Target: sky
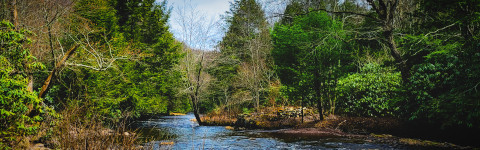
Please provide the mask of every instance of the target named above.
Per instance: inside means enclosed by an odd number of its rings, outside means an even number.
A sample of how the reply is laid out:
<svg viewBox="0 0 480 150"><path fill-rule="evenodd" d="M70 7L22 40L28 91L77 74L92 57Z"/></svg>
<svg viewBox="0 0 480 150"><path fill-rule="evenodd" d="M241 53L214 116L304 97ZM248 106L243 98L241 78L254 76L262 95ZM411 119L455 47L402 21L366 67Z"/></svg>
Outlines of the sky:
<svg viewBox="0 0 480 150"><path fill-rule="evenodd" d="M168 0L168 4L173 7L174 11L179 7L181 7L185 6L189 4L195 7L199 10L206 14L208 16L219 17L220 15L225 13L229 8L229 2L233 0Z"/></svg>
<svg viewBox="0 0 480 150"><path fill-rule="evenodd" d="M191 47L199 49L212 50L218 41L220 41L223 36L223 31L219 25L222 23L220 16L224 14L228 9L229 11L230 4L229 2L234 0L167 0L168 4L172 9L170 20L169 19L170 30L174 35L177 40L183 41ZM182 17L181 10L185 10L184 14L191 15L187 18L197 26L202 26L203 23L203 27L209 26L209 31L202 31L207 33L201 33L195 34L193 40L188 41L184 39L185 35L180 24L180 20ZM161 0L157 0L157 2L161 2ZM191 14L193 9L195 12Z"/></svg>
<svg viewBox="0 0 480 150"><path fill-rule="evenodd" d="M225 15L230 8L230 3L234 0L168 0L167 3L172 10L171 15L169 20L170 30L177 40L183 41L187 45L192 48L206 50L215 50L215 47L222 38L226 29L225 22L222 20L221 15ZM262 5L268 19L268 14L283 12L282 8L278 9L280 7L268 7L273 5L281 6L285 0L257 0ZM194 25L185 30L181 24L181 21L186 18L188 19L184 21ZM186 31L195 31L195 33L190 33L190 40L186 38ZM163 0L156 0L159 3ZM270 23L276 19L271 19Z"/></svg>
<svg viewBox="0 0 480 150"><path fill-rule="evenodd" d="M229 10L230 4L233 0L167 0L167 4L172 10L169 21L170 29L176 39L183 42L192 48L204 50L215 50L215 47L222 38L225 32L225 22L221 19L221 15L225 15L225 12ZM278 20L278 14L283 13L287 0L257 0L263 7L267 20L272 24ZM182 18L189 26L185 26L184 22L182 27ZM155 0L159 3L164 0ZM343 3L344 0L340 0L339 3ZM356 0L360 2L364 0Z"/></svg>

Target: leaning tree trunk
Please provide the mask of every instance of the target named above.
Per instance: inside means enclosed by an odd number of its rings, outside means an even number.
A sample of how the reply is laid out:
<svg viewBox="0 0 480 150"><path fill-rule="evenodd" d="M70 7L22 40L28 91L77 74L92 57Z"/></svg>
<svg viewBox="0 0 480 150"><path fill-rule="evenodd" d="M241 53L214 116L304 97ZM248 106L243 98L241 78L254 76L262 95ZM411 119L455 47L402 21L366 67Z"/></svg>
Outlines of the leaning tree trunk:
<svg viewBox="0 0 480 150"><path fill-rule="evenodd" d="M200 82L201 73L203 68L204 53L203 51L201 59L199 63L200 68L199 69L197 74L197 78L196 84L195 91L193 95L191 95L192 105L195 117L199 125L203 125L203 123L199 115L198 104L198 99L199 89L201 85Z"/></svg>
<svg viewBox="0 0 480 150"><path fill-rule="evenodd" d="M395 60L397 64L397 68L400 70L402 77L403 82L408 82L408 78L410 77L410 71L409 73L410 68L406 65L406 61L402 56L398 50L396 44L394 37L394 20L396 15L397 9L399 2L399 0L378 0L378 4L377 2L376 4L374 0L367 0L367 1L372 8L376 12L378 16L378 20L382 22L383 24L383 35L385 39L385 43L386 43L390 50L391 55Z"/></svg>
<svg viewBox="0 0 480 150"><path fill-rule="evenodd" d="M68 58L74 53L78 46L79 45L76 45L71 48L71 49L66 52L62 59L62 60L59 61L53 69L45 81L38 96L39 98L43 98L48 90L50 86L50 84L57 71L63 66Z"/></svg>
<svg viewBox="0 0 480 150"><path fill-rule="evenodd" d="M198 106L197 102L198 102L194 95L192 95L191 94L192 104L194 115L199 125L203 125L203 121L202 123L199 113Z"/></svg>
<svg viewBox="0 0 480 150"><path fill-rule="evenodd" d="M394 41L393 31L392 29L388 29L384 31L384 35L386 39L386 42L390 50L390 52L394 59L397 64L398 68L399 69L401 73L402 79L404 82L405 83L407 82L409 77L410 77L410 74L408 66L406 65L406 61L401 55L397 48L395 40ZM385 27L388 28L390 27Z"/></svg>

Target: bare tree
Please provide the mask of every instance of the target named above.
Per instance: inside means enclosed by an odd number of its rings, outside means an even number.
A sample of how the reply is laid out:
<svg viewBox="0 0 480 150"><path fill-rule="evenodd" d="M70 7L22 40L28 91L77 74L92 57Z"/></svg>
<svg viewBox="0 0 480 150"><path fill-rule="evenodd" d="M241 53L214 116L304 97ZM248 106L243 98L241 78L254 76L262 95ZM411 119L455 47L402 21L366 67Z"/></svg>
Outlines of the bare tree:
<svg viewBox="0 0 480 150"><path fill-rule="evenodd" d="M37 61L45 62L50 60L48 60L44 57L46 53L52 53L51 62L52 66L55 66L55 61L54 50L58 51L58 47L54 41L58 41L59 37L55 36L52 32L60 32L64 31L60 24L56 22L60 19L66 18L71 12L74 1L70 0L31 0L27 1L9 0L10 15L10 19L14 24L16 29L23 28L33 32L32 36L28 37L34 41L30 44L24 46L31 51L29 52L38 59ZM26 69L28 79L27 88L29 91L33 91L34 85L34 79L32 70ZM4 5L6 1L3 1Z"/></svg>
<svg viewBox="0 0 480 150"><path fill-rule="evenodd" d="M268 68L267 63L268 59L267 57L269 54L271 46L268 32L265 29L263 32L256 36L256 38L249 40L247 48L250 56L250 60L241 64L238 71L237 84L247 88L251 94L251 99L253 99L256 108L259 108L260 104L260 91L264 90L269 84L269 74L270 68Z"/></svg>
<svg viewBox="0 0 480 150"><path fill-rule="evenodd" d="M39 10L43 12L43 20L44 24L43 26L47 28L48 42L49 47L53 60L51 60L51 63L53 67L57 61L56 55L55 55L54 38L52 27L56 27L54 25L60 18L62 16L68 12L71 11L73 5L73 1L67 2L63 0L46 0L40 2L41 10ZM57 25L56 28L60 28Z"/></svg>
<svg viewBox="0 0 480 150"><path fill-rule="evenodd" d="M259 0L259 1L262 5L265 12L266 18L270 25L274 25L277 22L281 20L281 16L277 15L284 12L287 5L290 1L291 0Z"/></svg>
<svg viewBox="0 0 480 150"><path fill-rule="evenodd" d="M203 124L200 117L199 110L199 104L201 100L202 94L206 87L205 85L210 81L210 76L203 70L206 68L208 56L205 51L214 36L214 27L216 27L216 22L212 20L213 21L208 22L204 14L197 10L195 6L192 5L192 1L183 0L184 7L178 7L175 12L179 16L175 23L180 27L180 38L186 45L183 50L186 55L184 58L181 68L185 75L186 81L185 87L191 101L195 117L200 126ZM197 49L196 51L192 49Z"/></svg>

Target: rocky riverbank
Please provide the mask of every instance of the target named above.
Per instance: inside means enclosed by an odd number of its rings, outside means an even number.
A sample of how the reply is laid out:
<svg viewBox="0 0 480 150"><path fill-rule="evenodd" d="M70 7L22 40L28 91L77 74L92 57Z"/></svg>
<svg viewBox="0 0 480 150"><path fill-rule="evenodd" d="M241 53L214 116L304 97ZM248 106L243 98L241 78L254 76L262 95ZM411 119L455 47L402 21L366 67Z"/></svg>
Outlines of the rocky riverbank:
<svg viewBox="0 0 480 150"><path fill-rule="evenodd" d="M268 107L261 110L263 111L255 112L238 114L234 114L228 115L228 113L222 112L214 112L202 117L202 121L204 125L227 126L233 126L240 129L275 129L292 128L302 124L311 123L316 120L313 108L303 108L303 120L302 117L302 109L298 107Z"/></svg>
<svg viewBox="0 0 480 150"><path fill-rule="evenodd" d="M221 112L211 113L202 117L202 121L207 125L218 126L229 126L235 130L252 129L264 129L268 130L275 129L275 134L284 134L287 136L305 136L322 138L323 137L343 137L361 139L367 142L373 142L404 146L417 149L469 149L472 147L464 147L445 142L437 142L428 140L424 140L412 138L404 138L393 135L405 135L401 132L407 132L405 123L400 120L393 118L348 117L329 115L322 121L317 121L318 117L313 108L303 108L303 118L302 115L302 109L298 107L271 107L260 109L263 111L233 115L227 115Z"/></svg>

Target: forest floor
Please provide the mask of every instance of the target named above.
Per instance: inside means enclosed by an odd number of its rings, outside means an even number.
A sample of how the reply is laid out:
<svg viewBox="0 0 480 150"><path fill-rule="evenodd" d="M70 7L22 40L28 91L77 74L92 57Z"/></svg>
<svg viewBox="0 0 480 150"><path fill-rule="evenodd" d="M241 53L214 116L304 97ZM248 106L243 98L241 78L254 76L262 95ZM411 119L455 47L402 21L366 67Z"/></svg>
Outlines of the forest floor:
<svg viewBox="0 0 480 150"><path fill-rule="evenodd" d="M250 129L280 129L275 131L280 134L303 136L326 137L346 137L358 139L362 139L367 142L383 143L391 145L395 145L406 146L411 148L428 149L471 149L473 147L461 146L446 142L441 142L435 138L426 138L427 140L406 135L405 132L409 132L411 127L404 122L398 119L392 118L358 117L349 117L332 115L325 117L323 121L318 121L318 114L315 114L313 108L304 108L304 116L302 122L301 112L301 108L297 107L269 107L260 109L263 111L239 114L224 112L216 112L210 113L202 117L202 121L205 125L226 126L231 129L237 130Z"/></svg>

